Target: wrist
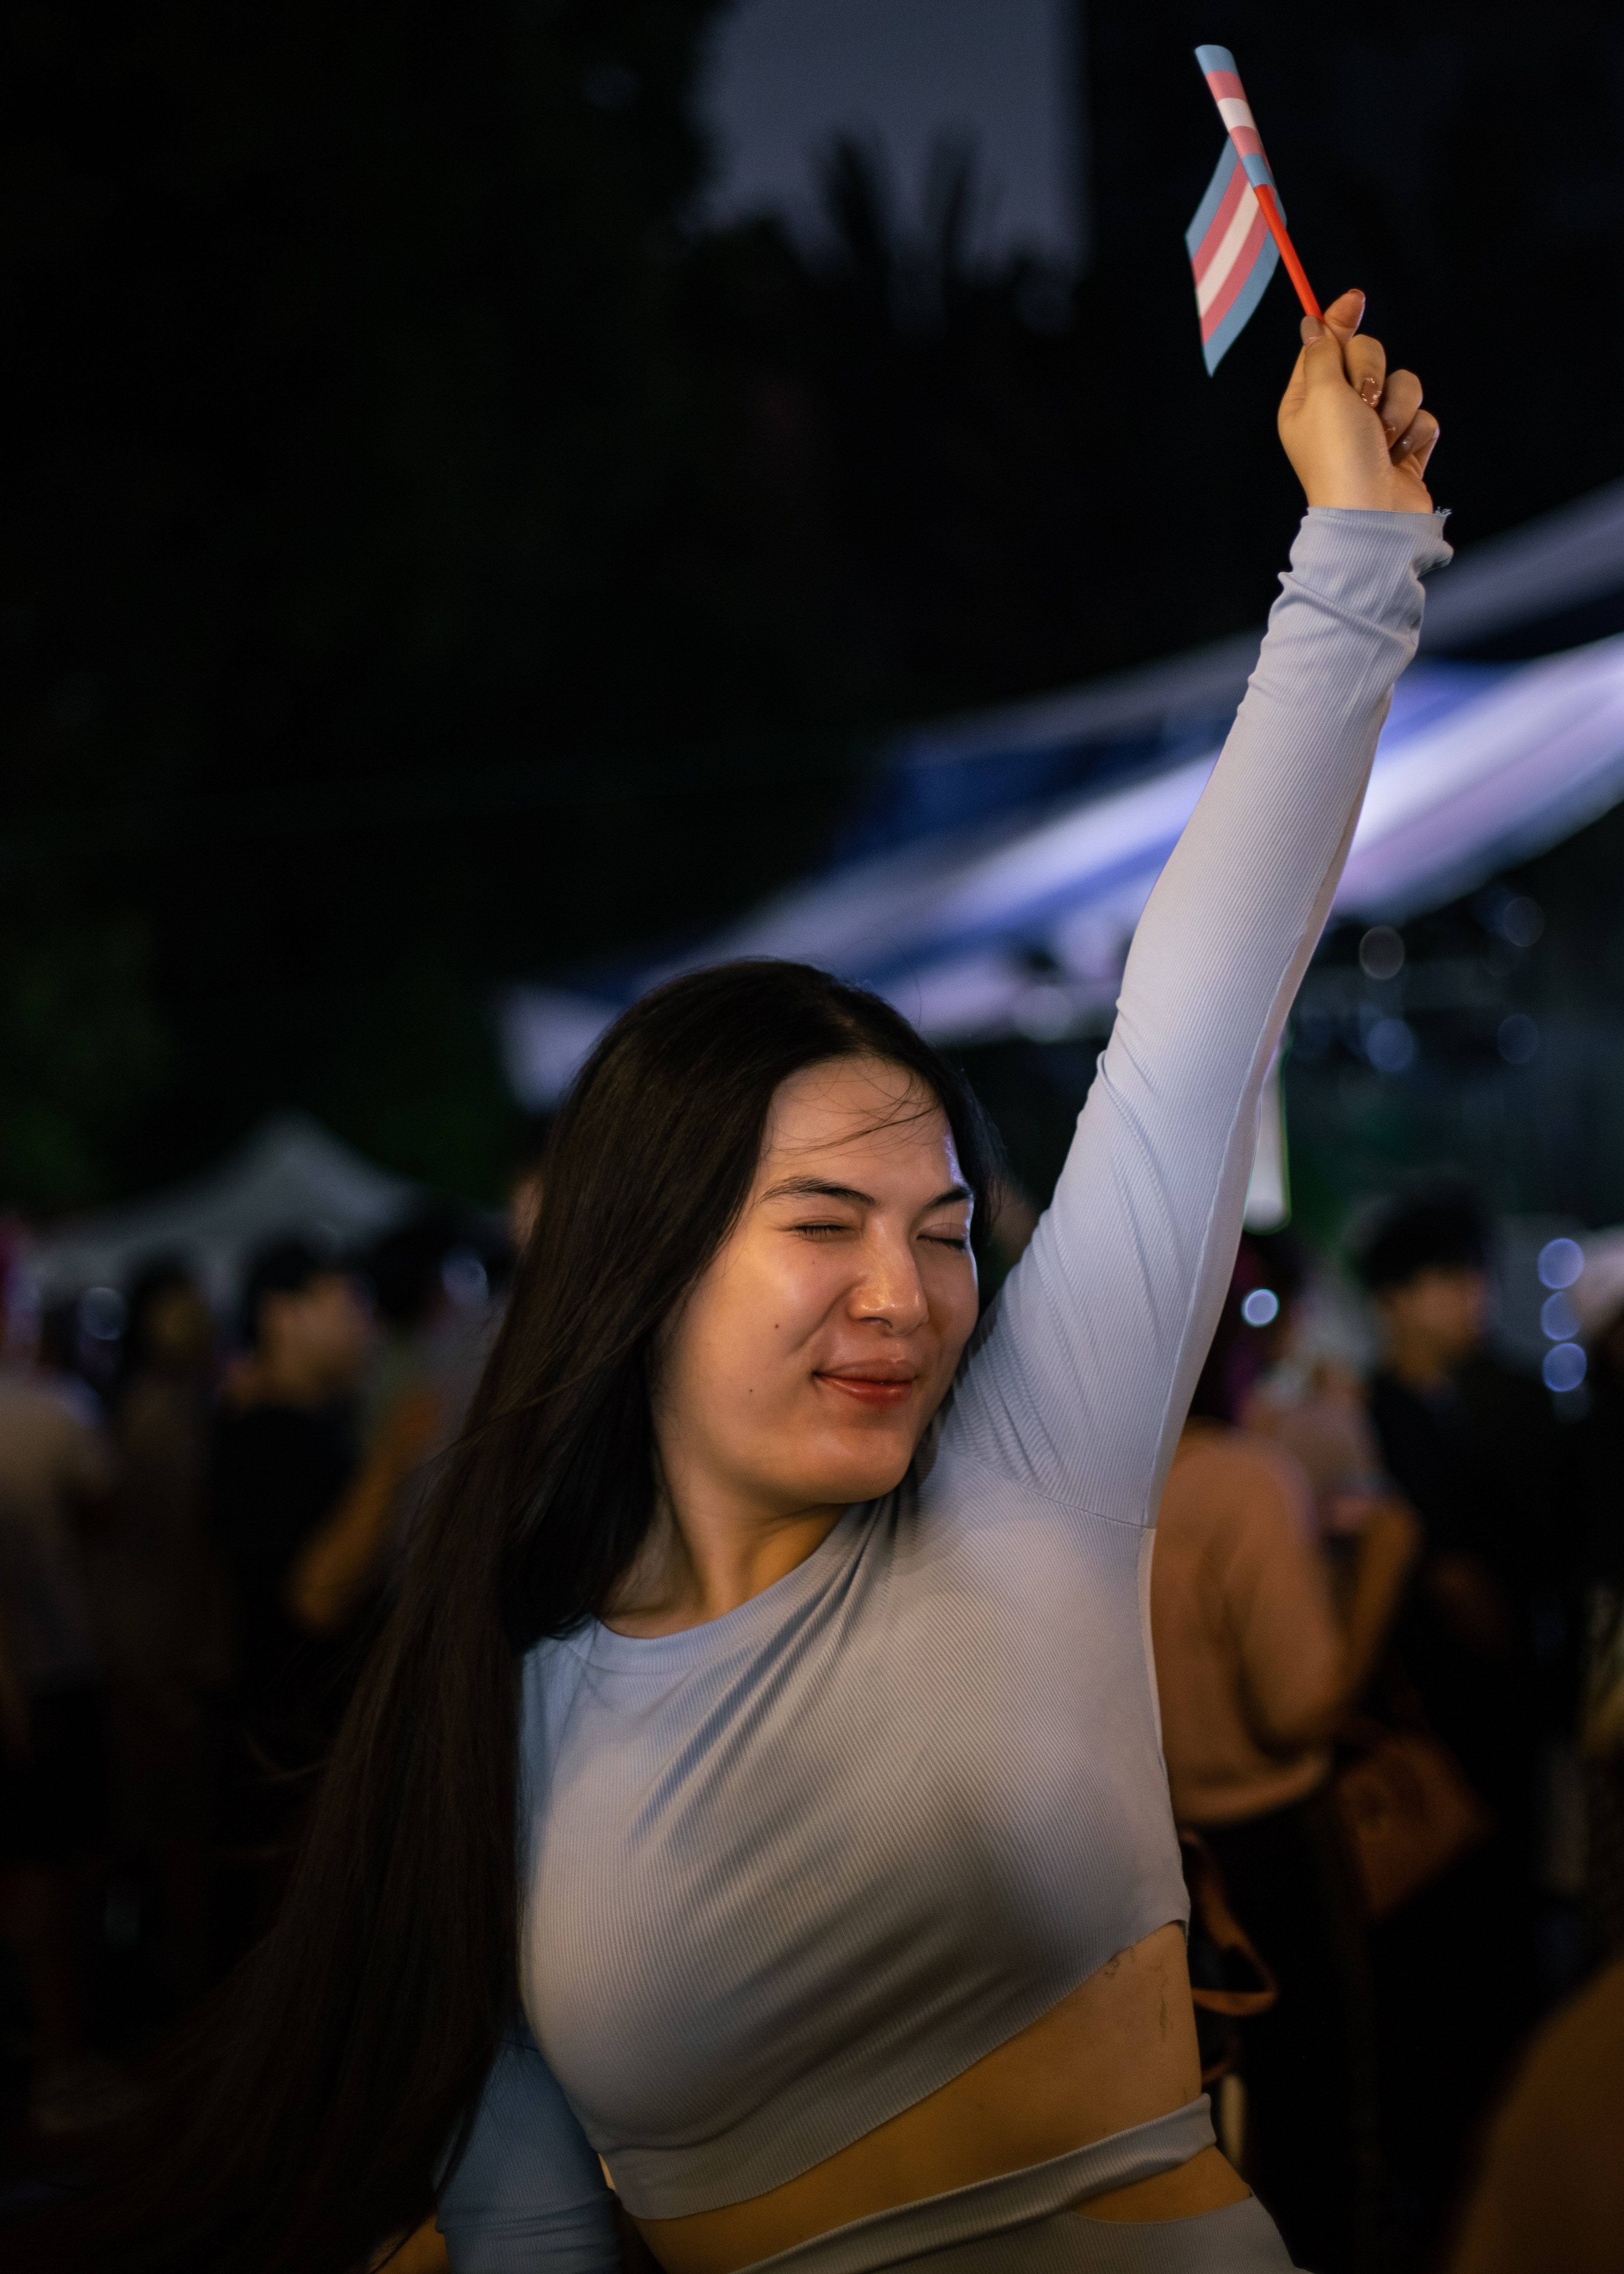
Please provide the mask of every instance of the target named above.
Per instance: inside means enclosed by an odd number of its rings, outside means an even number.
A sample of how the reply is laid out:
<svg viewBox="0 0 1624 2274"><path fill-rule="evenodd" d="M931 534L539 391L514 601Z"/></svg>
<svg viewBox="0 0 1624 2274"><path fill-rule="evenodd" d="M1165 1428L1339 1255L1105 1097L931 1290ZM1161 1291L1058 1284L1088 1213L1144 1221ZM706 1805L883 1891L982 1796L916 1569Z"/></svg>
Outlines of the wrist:
<svg viewBox="0 0 1624 2274"><path fill-rule="evenodd" d="M1402 490L1395 485L1336 484L1304 484L1305 501L1311 508L1383 513L1390 515L1432 513L1435 509L1429 495L1418 484L1406 483Z"/></svg>

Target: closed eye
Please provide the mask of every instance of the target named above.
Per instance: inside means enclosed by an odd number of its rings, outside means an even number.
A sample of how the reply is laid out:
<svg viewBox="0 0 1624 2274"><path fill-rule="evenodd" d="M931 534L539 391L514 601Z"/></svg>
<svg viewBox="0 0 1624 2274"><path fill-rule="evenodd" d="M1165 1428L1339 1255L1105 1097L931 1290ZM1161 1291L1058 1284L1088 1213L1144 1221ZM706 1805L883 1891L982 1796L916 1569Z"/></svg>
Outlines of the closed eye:
<svg viewBox="0 0 1624 2274"><path fill-rule="evenodd" d="M797 1224L790 1228L802 1236L813 1239L827 1239L851 1231L853 1227L837 1222L819 1222Z"/></svg>

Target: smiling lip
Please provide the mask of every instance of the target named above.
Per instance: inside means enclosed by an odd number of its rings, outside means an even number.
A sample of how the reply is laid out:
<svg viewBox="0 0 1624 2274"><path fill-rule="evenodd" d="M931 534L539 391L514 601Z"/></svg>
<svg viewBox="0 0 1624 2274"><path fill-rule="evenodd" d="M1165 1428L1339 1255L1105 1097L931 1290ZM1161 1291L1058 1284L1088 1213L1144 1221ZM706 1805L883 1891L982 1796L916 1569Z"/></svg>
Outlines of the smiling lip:
<svg viewBox="0 0 1624 2274"><path fill-rule="evenodd" d="M815 1378L868 1408L891 1408L906 1403L918 1377L913 1370L897 1370L885 1367L876 1367L860 1371L822 1372Z"/></svg>

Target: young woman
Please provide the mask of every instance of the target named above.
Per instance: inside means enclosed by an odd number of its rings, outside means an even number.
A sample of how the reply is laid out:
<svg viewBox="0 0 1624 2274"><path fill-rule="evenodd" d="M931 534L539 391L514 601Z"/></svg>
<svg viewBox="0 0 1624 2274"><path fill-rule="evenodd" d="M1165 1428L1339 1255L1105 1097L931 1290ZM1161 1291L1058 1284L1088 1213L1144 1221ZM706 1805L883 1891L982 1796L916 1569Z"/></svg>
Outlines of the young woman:
<svg viewBox="0 0 1624 2274"><path fill-rule="evenodd" d="M974 1107L949 1068L886 1007L801 966L741 965L680 980L636 1006L603 1039L560 1119L539 1224L469 1427L342 1738L282 1922L238 1992L228 2051L202 2059L187 2120L153 2146L137 2193L102 2195L103 2266L340 2270L437 2204L460 2274L616 2264L604 2172L669 2274L861 2274L868 2268L1259 2270L1287 2263L1273 2226L1212 2144L1183 1954L1185 1901L1159 1746L1144 1610L1152 1517L1234 1257L1262 1073L1332 898L1393 681L1416 645L1424 570L1448 557L1422 478L1436 430L1411 374L1388 374L1348 294L1304 347L1280 419L1311 508L1237 726L1139 926L1112 1036L1050 1212L980 1329L969 1230L988 1170Z"/></svg>

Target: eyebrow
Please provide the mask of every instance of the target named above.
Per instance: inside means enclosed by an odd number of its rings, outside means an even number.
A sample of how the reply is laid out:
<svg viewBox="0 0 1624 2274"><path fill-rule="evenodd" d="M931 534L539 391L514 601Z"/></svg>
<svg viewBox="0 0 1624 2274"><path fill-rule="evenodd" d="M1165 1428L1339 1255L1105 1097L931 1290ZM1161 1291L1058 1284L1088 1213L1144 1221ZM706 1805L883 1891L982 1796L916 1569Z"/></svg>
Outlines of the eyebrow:
<svg viewBox="0 0 1624 2274"><path fill-rule="evenodd" d="M761 1195L763 1201L788 1197L820 1197L871 1208L877 1205L875 1196L847 1186L813 1178L800 1178L785 1180L770 1188ZM959 1183L946 1189L926 1204L926 1210L972 1199L969 1188Z"/></svg>

